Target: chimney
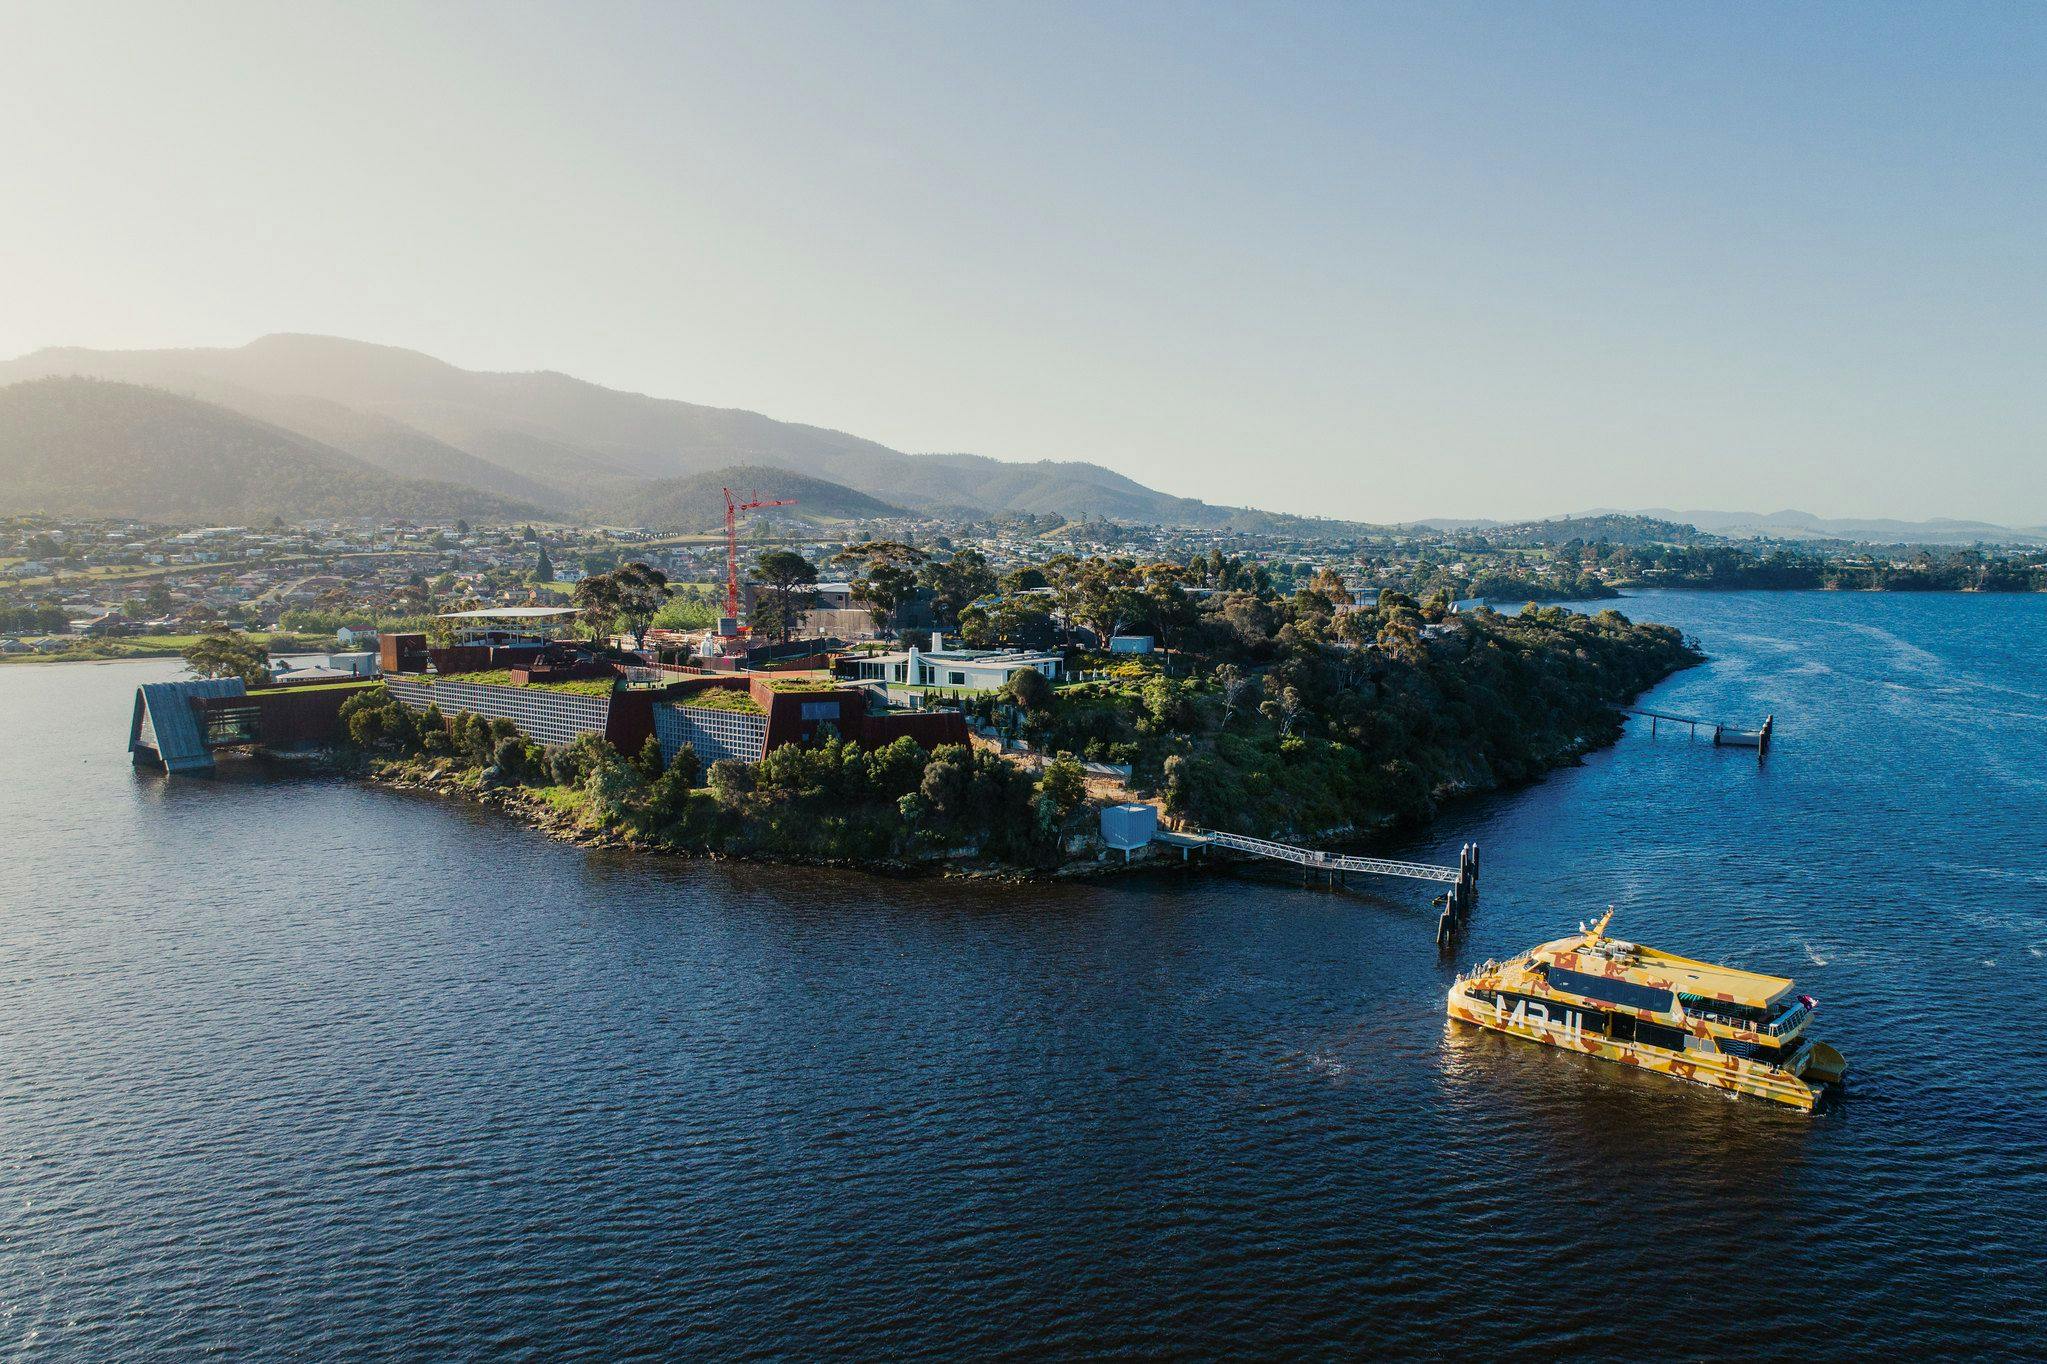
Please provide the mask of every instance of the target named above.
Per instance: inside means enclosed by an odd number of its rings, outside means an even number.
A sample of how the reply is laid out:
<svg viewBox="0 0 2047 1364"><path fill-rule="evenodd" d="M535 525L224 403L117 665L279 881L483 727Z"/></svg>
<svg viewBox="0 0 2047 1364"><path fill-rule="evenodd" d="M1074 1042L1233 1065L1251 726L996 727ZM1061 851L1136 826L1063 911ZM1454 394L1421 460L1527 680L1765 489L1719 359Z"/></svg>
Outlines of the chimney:
<svg viewBox="0 0 2047 1364"><path fill-rule="evenodd" d="M931 652L942 652L944 648L942 631L934 630L931 636Z"/></svg>

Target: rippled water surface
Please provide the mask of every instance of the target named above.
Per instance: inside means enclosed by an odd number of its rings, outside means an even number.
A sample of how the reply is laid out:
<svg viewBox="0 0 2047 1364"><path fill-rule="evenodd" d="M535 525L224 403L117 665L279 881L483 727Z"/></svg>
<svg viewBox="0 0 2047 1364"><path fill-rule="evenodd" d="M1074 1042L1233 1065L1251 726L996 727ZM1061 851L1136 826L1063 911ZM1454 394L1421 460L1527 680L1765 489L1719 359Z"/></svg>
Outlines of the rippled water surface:
<svg viewBox="0 0 2047 1364"><path fill-rule="evenodd" d="M0 683L0 1350L103 1359L215 1351L412 1356L686 1353L701 1356L1582 1351L1599 1356L2034 1352L2047 1210L2047 1058L2037 1017L2047 946L2047 600L2015 597L1669 594L1622 604L1696 633L1714 658L1652 694L1661 709L1780 724L1770 761L1634 726L1618 746L1533 788L1461 807L1397 852L1443 859L1474 837L1486 848L1485 897L1460 964L1560 935L1611 901L1625 936L1797 977L1854 1068L1848 1101L1818 1120L1447 1025L1426 889L1402 882L1334 894L1255 876L1000 889L591 855L451 804L235 766L211 782L133 773L122 750L133 687L173 664L4 667Z"/></svg>

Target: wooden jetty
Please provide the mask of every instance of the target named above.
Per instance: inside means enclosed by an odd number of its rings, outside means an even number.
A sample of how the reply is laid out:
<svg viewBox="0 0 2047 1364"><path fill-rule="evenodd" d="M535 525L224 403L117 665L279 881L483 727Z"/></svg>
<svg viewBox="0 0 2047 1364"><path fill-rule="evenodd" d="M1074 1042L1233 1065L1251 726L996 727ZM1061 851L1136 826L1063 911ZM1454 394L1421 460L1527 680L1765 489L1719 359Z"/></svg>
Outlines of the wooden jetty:
<svg viewBox="0 0 2047 1364"><path fill-rule="evenodd" d="M1388 876L1448 884L1450 889L1436 901L1443 905L1437 928L1437 945L1447 950L1477 906L1480 857L1477 843L1464 844L1456 867L1340 854L1220 831L1177 833L1159 832L1153 839L1180 847L1184 856L1193 847L1217 848L1259 858L1302 866L1304 883L1323 873L1331 886L1339 885L1348 873Z"/></svg>
<svg viewBox="0 0 2047 1364"><path fill-rule="evenodd" d="M1750 748L1757 750L1759 761L1766 756L1770 747L1774 728L1774 715L1767 716L1761 728L1753 731L1738 729L1720 722L1696 717L1684 716L1638 708L1623 708L1625 713L1650 719L1652 736L1656 735L1659 722L1686 725L1689 737L1696 737L1703 727L1714 746Z"/></svg>

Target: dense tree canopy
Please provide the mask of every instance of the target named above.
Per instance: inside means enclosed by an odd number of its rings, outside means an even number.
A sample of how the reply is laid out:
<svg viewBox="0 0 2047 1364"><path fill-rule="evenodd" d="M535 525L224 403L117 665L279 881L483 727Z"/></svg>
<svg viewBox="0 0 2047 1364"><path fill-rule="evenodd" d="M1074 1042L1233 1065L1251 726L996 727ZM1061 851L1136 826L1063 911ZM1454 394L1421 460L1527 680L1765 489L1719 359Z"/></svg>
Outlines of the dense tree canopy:
<svg viewBox="0 0 2047 1364"><path fill-rule="evenodd" d="M787 642L801 623L803 614L815 604L816 596L812 589L818 578L817 567L800 554L789 550L771 550L760 555L755 566L755 577L760 589L754 605L751 625L756 634L767 635Z"/></svg>
<svg viewBox="0 0 2047 1364"><path fill-rule="evenodd" d="M193 675L202 678L239 678L250 687L261 684L268 676L268 654L263 647L240 632L226 629L209 631L184 649L181 655Z"/></svg>
<svg viewBox="0 0 2047 1364"><path fill-rule="evenodd" d="M636 646L643 645L644 635L672 593L665 574L642 562L631 561L611 571L586 577L574 587L573 599L594 631L600 633L616 625L632 635Z"/></svg>
<svg viewBox="0 0 2047 1364"><path fill-rule="evenodd" d="M895 628L905 605L912 600L917 588L917 572L929 557L922 551L897 541L871 541L851 546L834 556L834 561L851 566L855 572L851 585L855 597L868 604L878 628L886 632Z"/></svg>

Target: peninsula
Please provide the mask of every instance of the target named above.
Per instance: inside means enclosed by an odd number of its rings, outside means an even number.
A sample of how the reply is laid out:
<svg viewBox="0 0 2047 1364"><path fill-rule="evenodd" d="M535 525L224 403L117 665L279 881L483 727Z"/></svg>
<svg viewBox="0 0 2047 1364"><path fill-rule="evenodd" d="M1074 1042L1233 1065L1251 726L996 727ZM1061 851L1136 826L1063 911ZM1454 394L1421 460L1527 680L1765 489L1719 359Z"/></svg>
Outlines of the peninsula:
<svg viewBox="0 0 2047 1364"><path fill-rule="evenodd" d="M460 671L481 655L387 639L385 682L349 697L339 711L345 765L374 781L477 796L540 827L581 840L680 853L1033 874L1095 869L1103 860L1099 813L1104 806L1145 801L1170 820L1257 836L1333 841L1427 819L1444 799L1530 780L1618 736L1621 703L1701 656L1672 628L1531 605L1512 615L1387 592L1359 601L1329 572L1284 595L1240 562L1148 565L1098 558L1014 571L959 612L977 637L997 628L1011 647L949 648L942 633L908 649L802 646L756 668L717 673L552 641L543 664ZM955 573L985 573L969 553L917 569L935 596ZM893 549L869 547L859 592L879 596ZM1017 642L1060 632L1054 616L1087 638L1032 647Z"/></svg>

